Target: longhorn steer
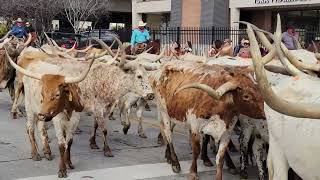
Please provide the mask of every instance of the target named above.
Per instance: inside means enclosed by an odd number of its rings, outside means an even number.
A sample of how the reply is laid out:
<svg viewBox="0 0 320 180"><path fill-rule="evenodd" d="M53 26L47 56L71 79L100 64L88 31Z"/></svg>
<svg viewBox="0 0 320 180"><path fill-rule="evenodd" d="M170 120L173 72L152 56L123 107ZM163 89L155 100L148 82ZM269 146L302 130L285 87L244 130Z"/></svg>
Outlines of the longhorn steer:
<svg viewBox="0 0 320 180"><path fill-rule="evenodd" d="M95 119L94 122L94 130L91 136L90 141L90 147L93 149L97 149L98 147L95 140L96 132L98 126L102 131L104 135L104 156L113 156L109 147L107 143L106 134L107 136L107 129L105 126L105 120L111 112L112 106L123 96L129 92L133 92L144 98L149 99L153 99L154 95L148 82L145 69L141 65L137 65L132 69L132 72L126 72L118 66L112 65L107 65L104 63L96 63L92 68L86 79L79 84L79 86L83 94L81 96L85 106L85 110L93 114ZM125 124L124 132L130 127L130 123Z"/></svg>
<svg viewBox="0 0 320 180"><path fill-rule="evenodd" d="M15 87L14 83L16 75L15 70L10 64L5 50L6 49L8 53L15 61L16 63L17 58L23 50L24 48L30 44L31 40L31 35L30 33L26 42L24 42L16 38L9 38L5 39L2 47L0 46L0 89L8 88L10 96L11 96L11 100L14 101L15 95ZM18 113L14 114L12 114L13 118L16 118Z"/></svg>
<svg viewBox="0 0 320 180"><path fill-rule="evenodd" d="M18 71L23 74L23 81L25 96L25 105L27 116L27 131L31 145L31 155L33 160L37 161L42 160L38 152L36 142L34 135L34 126L37 125L43 145L43 149L45 156L48 160L52 160L50 147L48 143L48 136L44 126L45 121L53 120L60 151L60 159L58 177L67 177L66 167L73 169L70 156L70 152L73 139L73 134L78 124L80 116L77 112L84 110L79 95L79 89L77 83L83 80L88 73L93 62L93 60L89 63L89 68L79 76L79 72L63 67L61 64L56 65L44 61L46 59L39 58L32 61L27 61L24 69L13 62L8 53L7 56L11 65ZM73 78L67 76L78 76ZM20 63L23 63L23 56Z"/></svg>
<svg viewBox="0 0 320 180"><path fill-rule="evenodd" d="M213 136L217 143L220 139L220 145L216 160L217 168L216 179L222 179L222 174L223 158L229 142L232 129L236 121L233 117L241 113L254 118L264 118L262 98L259 93L259 89L248 75L252 72L246 68L236 67L227 68L215 65L208 65L188 62L172 61L164 66L153 79L152 85L155 90L159 114L162 120L161 127L164 139L167 143L166 154L167 161L172 164L172 168L174 172L180 172L180 165L172 143L170 127L171 123L181 123L190 127L192 133L191 136L193 155L193 162L189 173L194 180L197 176L197 168L196 161L200 152L200 134L207 134ZM197 90L192 90L178 91L187 87L180 87L194 82L206 84L214 88L219 88L218 92L214 95L218 100L213 100L204 92ZM205 164L211 164L208 157L203 157Z"/></svg>
<svg viewBox="0 0 320 180"><path fill-rule="evenodd" d="M261 57L257 40L250 24L247 30L251 45L251 52L254 62L254 66L258 83L261 88L261 92L265 99L266 104L265 109L268 124L270 141L269 142L268 166L269 174L269 178L276 180L288 179L288 170L290 166L302 179L320 179L320 173L318 167L320 159L316 154L320 151L320 143L314 143L319 141L320 131L320 115L318 101L319 103L319 89L320 82L318 78L309 76L300 71L288 61L284 58L284 52L281 48L281 24L280 17L278 14L278 21L275 39L275 49L283 64L289 72L293 72L299 77L294 80L288 78L287 80L275 85L271 88L266 76L262 62L263 58Z"/></svg>

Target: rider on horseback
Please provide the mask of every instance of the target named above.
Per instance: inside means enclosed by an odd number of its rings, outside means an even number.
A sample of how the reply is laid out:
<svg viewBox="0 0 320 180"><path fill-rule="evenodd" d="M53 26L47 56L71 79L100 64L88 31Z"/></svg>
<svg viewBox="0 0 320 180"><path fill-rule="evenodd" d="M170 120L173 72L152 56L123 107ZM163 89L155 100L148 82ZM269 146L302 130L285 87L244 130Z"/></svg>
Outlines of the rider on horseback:
<svg viewBox="0 0 320 180"><path fill-rule="evenodd" d="M137 50L145 50L147 44L146 44L150 39L149 31L146 28L145 30L146 23L142 22L144 21L139 21L138 28L134 29L132 33L131 40L131 50L132 54L135 54Z"/></svg>

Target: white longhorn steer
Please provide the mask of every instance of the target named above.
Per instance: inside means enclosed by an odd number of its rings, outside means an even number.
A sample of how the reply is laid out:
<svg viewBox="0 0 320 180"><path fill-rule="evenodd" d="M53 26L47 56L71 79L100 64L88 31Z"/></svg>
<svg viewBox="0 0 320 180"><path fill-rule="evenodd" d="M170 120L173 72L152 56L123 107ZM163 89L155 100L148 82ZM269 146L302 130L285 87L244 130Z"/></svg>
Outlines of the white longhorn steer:
<svg viewBox="0 0 320 180"><path fill-rule="evenodd" d="M284 81L276 85L271 88L266 77L266 74L263 68L262 60L255 35L250 24L248 27L248 33L251 44L251 52L254 62L254 66L258 83L265 100L265 110L269 131L269 148L268 161L269 179L278 180L288 179L288 170L290 166L301 178L309 180L315 180L320 179L320 173L319 169L320 159L317 155L320 151L320 145L319 141L320 133L320 108L318 104L320 95L320 80L316 77L309 76L303 73L283 58L283 53L281 50L281 27L280 16L278 16L278 21L275 46L279 57L288 71L295 72L298 78L291 79L290 81Z"/></svg>

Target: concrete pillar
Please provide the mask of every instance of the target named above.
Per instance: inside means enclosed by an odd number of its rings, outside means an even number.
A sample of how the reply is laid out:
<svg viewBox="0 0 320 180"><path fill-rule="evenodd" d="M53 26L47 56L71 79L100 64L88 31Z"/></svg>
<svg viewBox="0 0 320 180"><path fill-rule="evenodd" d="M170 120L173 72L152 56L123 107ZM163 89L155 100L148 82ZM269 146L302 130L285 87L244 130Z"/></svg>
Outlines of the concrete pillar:
<svg viewBox="0 0 320 180"><path fill-rule="evenodd" d="M240 21L240 9L236 8L230 8L230 27L233 28L239 29L239 23L233 23L236 22ZM232 41L234 46L238 44L239 40L239 37L237 36L231 36L230 38Z"/></svg>
<svg viewBox="0 0 320 180"><path fill-rule="evenodd" d="M239 24L238 23L234 23L234 22L238 22L240 19L240 9L236 8L231 8L230 11L230 27L234 27L239 28Z"/></svg>
<svg viewBox="0 0 320 180"><path fill-rule="evenodd" d="M137 25L139 21L143 20L142 19L142 15L141 13L137 13L136 5L137 1L138 0L132 0L132 25L133 27Z"/></svg>

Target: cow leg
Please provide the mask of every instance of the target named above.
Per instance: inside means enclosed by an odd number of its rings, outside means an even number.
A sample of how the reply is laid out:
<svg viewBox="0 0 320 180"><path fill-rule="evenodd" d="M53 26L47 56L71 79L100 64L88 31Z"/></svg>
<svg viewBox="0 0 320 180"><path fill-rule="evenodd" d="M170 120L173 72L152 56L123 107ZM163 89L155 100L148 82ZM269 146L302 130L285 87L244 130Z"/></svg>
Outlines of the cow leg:
<svg viewBox="0 0 320 180"><path fill-rule="evenodd" d="M131 110L131 103L128 101L127 101L123 104L123 108L122 106L120 111L121 115L122 118L120 119L122 120L121 123L123 126L123 133L126 134L127 134L128 131L131 125L130 120L129 122L129 118Z"/></svg>
<svg viewBox="0 0 320 180"><path fill-rule="evenodd" d="M40 132L40 136L43 144L43 151L46 159L50 161L52 160L52 155L51 150L49 144L49 140L47 132L47 129L46 131L44 124L46 123L43 121L37 121L37 122L38 131Z"/></svg>
<svg viewBox="0 0 320 180"><path fill-rule="evenodd" d="M22 93L23 87L23 83L20 83L20 81L17 85L17 86L14 93L14 98L11 110L11 115L12 119L17 119L17 118L19 114L18 112L21 111L18 108L19 102L18 104L20 95Z"/></svg>
<svg viewBox="0 0 320 180"><path fill-rule="evenodd" d="M41 159L41 158L38 152L37 147L36 140L34 134L34 123L35 119L33 113L31 117L30 118L30 114L27 121L27 131L31 145L31 156L34 161L40 161Z"/></svg>
<svg viewBox="0 0 320 180"><path fill-rule="evenodd" d="M207 152L208 146L210 139L210 135L204 135L202 144L201 155L201 159L203 160L203 164L208 167L214 166L213 165L213 164L208 156Z"/></svg>
<svg viewBox="0 0 320 180"><path fill-rule="evenodd" d="M240 143L240 162L241 166L240 171L240 177L243 179L247 179L248 177L247 167L248 165L248 146L253 129L249 124L250 123L244 120L240 119L241 127L242 131L241 131L239 139Z"/></svg>
<svg viewBox="0 0 320 180"><path fill-rule="evenodd" d="M59 143L60 158L59 165L58 177L61 178L66 178L67 176L67 172L65 160L65 152L66 148L65 147L65 143Z"/></svg>
<svg viewBox="0 0 320 180"><path fill-rule="evenodd" d="M72 144L73 142L73 138L72 138L68 141L68 145L65 153L65 163L67 167L67 168L72 169L74 169L74 167L71 161L71 157L70 153Z"/></svg>
<svg viewBox="0 0 320 180"><path fill-rule="evenodd" d="M104 155L107 157L113 157L112 153L107 141L107 128L105 126L105 119L106 121L105 115L109 114L108 113L104 113L103 110L100 116L96 116L96 121L98 122L98 126L100 130L101 128L103 135L103 147Z"/></svg>
<svg viewBox="0 0 320 180"><path fill-rule="evenodd" d="M161 112L159 108L159 104L157 104L157 118L160 123L160 131L158 135L158 139L157 142L159 145L163 145L168 144L163 140L165 139L164 136L164 131L163 133L164 126L162 121L162 117Z"/></svg>
<svg viewBox="0 0 320 180"><path fill-rule="evenodd" d="M272 159L268 159L268 164L268 169L271 168L271 174L269 171L269 175L273 175L268 179L278 180L280 180L284 179L284 180L288 179L288 174L289 166L287 161L282 151L273 139L271 135L270 137L269 152L268 158L270 157ZM273 142L275 143L272 143Z"/></svg>
<svg viewBox="0 0 320 180"><path fill-rule="evenodd" d="M138 127L138 133L139 137L143 138L147 138L147 137L144 132L142 125L142 115L144 107L145 106L147 105L146 101L142 99L139 99L137 103L137 112L136 112L139 124Z"/></svg>
<svg viewBox="0 0 320 180"><path fill-rule="evenodd" d="M224 156L227 150L229 142L230 142L230 134L227 134L223 135L220 141L219 146L218 152L216 156L216 173L215 180L222 180L222 172L224 161Z"/></svg>
<svg viewBox="0 0 320 180"><path fill-rule="evenodd" d="M230 155L230 151L228 149L225 155L226 166L228 167L228 171L232 174L234 175L239 173L238 172L235 165L234 164ZM230 144L231 143L232 143L231 141L229 144L228 147Z"/></svg>
<svg viewBox="0 0 320 180"><path fill-rule="evenodd" d="M113 113L115 108L118 103L118 101L117 101L114 103L113 104L111 107L111 108L108 118L109 116L109 120L115 120L117 119L113 117Z"/></svg>
<svg viewBox="0 0 320 180"><path fill-rule="evenodd" d="M62 122L65 120L58 118L60 119L55 119L54 117L53 122L53 124L55 129L57 140L58 138L58 143L60 155L59 166L58 177L61 178L66 178L67 176L66 164L65 160L66 144L66 137L67 135L65 131L64 132L65 124Z"/></svg>
<svg viewBox="0 0 320 180"><path fill-rule="evenodd" d="M262 151L264 151L263 144L264 143L261 138L260 136L256 136L252 147L253 149L253 153L256 160L257 165L259 173L259 180L264 180L264 175L263 160L263 156L264 152Z"/></svg>
<svg viewBox="0 0 320 180"><path fill-rule="evenodd" d="M190 178L191 180L195 180L198 179L197 170L197 160L200 153L200 136L201 135L192 133L191 137L191 141L193 156L192 164L190 170Z"/></svg>
<svg viewBox="0 0 320 180"><path fill-rule="evenodd" d="M14 83L9 83L8 85L8 89L12 102L13 102L15 98L15 94Z"/></svg>
<svg viewBox="0 0 320 180"><path fill-rule="evenodd" d="M176 173L179 173L181 170L180 164L177 156L174 149L171 136L172 133L171 128L171 124L170 119L166 113L162 111L161 112L163 119L163 127L164 125L163 131L169 146L170 150L170 154L172 170Z"/></svg>
<svg viewBox="0 0 320 180"><path fill-rule="evenodd" d="M89 140L90 144L90 148L93 149L99 149L99 148L96 143L96 132L98 127L98 123L96 119L94 119L94 127L93 131Z"/></svg>

